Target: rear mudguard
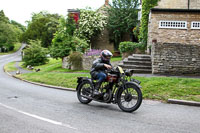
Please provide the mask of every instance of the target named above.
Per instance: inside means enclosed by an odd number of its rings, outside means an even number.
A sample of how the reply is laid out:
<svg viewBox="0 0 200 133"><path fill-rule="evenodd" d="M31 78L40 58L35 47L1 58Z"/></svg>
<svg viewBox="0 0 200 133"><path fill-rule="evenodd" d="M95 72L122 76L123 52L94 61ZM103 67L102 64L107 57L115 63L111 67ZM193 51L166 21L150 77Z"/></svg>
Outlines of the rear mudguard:
<svg viewBox="0 0 200 133"><path fill-rule="evenodd" d="M83 81L89 81L92 85L92 79L87 77L77 77L77 81L78 85L77 84L76 91L77 91L80 85Z"/></svg>
<svg viewBox="0 0 200 133"><path fill-rule="evenodd" d="M136 87L140 89L141 88L142 88L140 85L134 82L126 82L125 86L129 84L131 84ZM115 94L115 102L117 102L118 94L120 89L125 89L121 86L122 87L118 88Z"/></svg>

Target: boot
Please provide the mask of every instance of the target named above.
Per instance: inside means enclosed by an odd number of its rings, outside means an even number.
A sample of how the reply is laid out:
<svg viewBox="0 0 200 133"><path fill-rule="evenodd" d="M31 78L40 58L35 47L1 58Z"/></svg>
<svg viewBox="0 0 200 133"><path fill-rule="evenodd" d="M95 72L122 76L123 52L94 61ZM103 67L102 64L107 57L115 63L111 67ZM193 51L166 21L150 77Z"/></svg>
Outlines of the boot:
<svg viewBox="0 0 200 133"><path fill-rule="evenodd" d="M96 95L100 95L99 89L101 85L101 82L97 82L95 86L93 94Z"/></svg>

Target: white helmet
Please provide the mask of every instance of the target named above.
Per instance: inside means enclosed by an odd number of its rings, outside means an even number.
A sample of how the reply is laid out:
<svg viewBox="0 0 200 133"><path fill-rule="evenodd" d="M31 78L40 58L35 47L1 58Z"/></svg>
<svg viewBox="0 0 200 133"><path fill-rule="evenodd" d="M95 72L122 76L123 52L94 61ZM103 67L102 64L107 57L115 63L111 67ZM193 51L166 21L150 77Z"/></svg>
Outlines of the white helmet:
<svg viewBox="0 0 200 133"><path fill-rule="evenodd" d="M103 50L100 54L101 58L105 61L110 61L110 58L114 55L108 50Z"/></svg>

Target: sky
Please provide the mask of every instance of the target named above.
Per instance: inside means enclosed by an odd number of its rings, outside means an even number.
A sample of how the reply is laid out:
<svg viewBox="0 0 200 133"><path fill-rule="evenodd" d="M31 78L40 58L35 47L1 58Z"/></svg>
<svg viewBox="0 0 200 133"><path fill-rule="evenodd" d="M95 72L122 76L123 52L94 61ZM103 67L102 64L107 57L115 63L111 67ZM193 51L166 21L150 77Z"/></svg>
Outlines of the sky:
<svg viewBox="0 0 200 133"><path fill-rule="evenodd" d="M87 7L91 7L93 9L97 9L102 6L105 2L105 0L1 0L0 5L0 10L3 10L5 14L10 20L14 20L24 25L26 25L25 21L30 20L31 20L32 13L38 13L41 11L47 11L50 13L57 13L61 15L66 16L68 8L69 9L78 9L76 8L82 9Z"/></svg>

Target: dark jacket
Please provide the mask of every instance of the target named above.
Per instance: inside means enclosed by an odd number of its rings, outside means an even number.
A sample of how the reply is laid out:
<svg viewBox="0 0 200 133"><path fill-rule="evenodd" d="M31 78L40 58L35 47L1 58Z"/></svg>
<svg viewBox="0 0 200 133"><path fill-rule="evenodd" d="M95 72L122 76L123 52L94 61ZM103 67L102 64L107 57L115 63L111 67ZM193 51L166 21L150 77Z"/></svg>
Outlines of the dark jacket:
<svg viewBox="0 0 200 133"><path fill-rule="evenodd" d="M97 78L97 74L100 72L102 72L107 73L105 72L107 69L108 68L104 67L104 64L107 64L112 66L110 62L111 61L105 61L101 59L101 57L97 59L93 62L93 63L90 73L92 77L92 78L96 79Z"/></svg>

